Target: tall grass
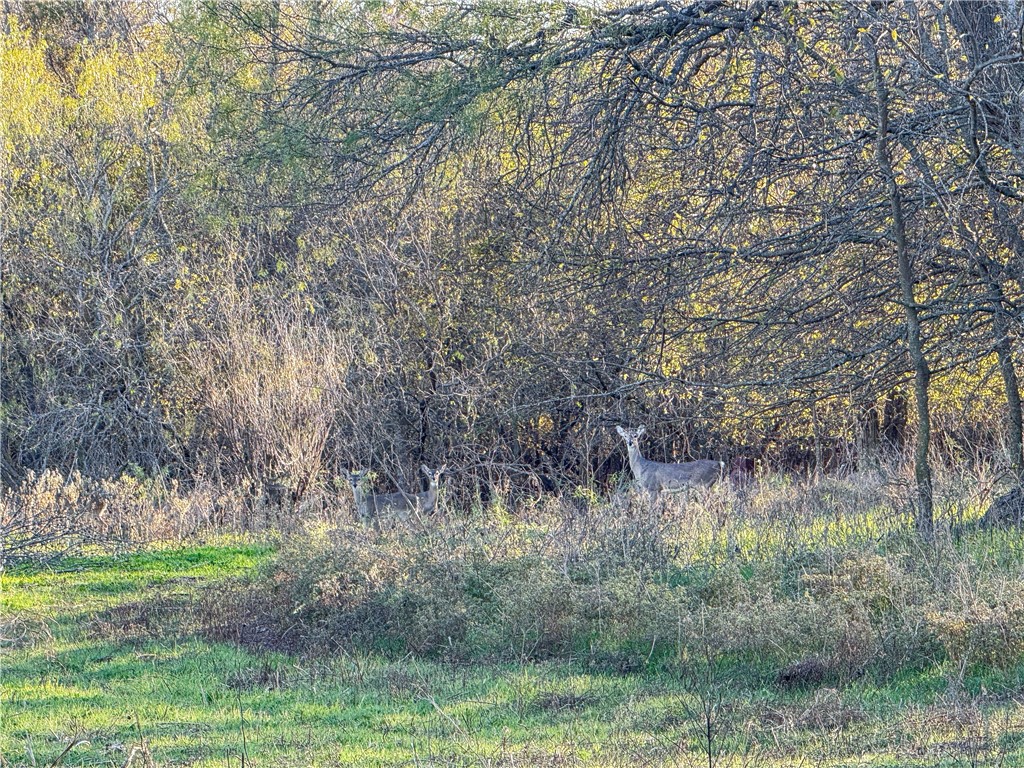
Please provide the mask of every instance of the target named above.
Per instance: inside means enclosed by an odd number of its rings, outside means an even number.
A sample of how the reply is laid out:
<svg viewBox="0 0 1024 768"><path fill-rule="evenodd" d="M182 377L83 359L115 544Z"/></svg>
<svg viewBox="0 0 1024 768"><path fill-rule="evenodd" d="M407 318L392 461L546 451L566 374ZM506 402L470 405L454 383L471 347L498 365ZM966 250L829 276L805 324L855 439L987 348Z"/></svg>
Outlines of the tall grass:
<svg viewBox="0 0 1024 768"><path fill-rule="evenodd" d="M327 761L341 764L674 765L862 764L872 756L898 764L945 764L928 756L950 753L950 764L1003 764L1020 754L1020 693L1024 688L1024 545L1018 531L974 527L992 487L953 472L940 475L941 518L934 541L917 538L904 500L908 486L899 472L806 479L769 476L745 488L725 486L652 506L644 496L621 494L606 500L584 493L464 510L445 506L423 531L371 531L356 524L347 505L333 506L334 521L314 520L274 539L275 546L163 548L126 557L66 559L58 568L15 568L6 576L4 600L15 619L5 670L13 691L4 759L32 748L45 765L83 734L91 743L73 747L77 761L125 763L127 744L151 751L155 764L222 764L249 750L246 762L288 765Z"/></svg>
<svg viewBox="0 0 1024 768"><path fill-rule="evenodd" d="M137 468L114 478L94 479L77 472L65 476L52 469L37 473L30 470L17 486L0 489L0 564L44 559L78 553L87 545L117 550L157 541L184 541L199 536L229 532L288 530L304 522L323 518L326 509L336 509L345 503L324 493L297 501L280 492L279 485L254 483L244 488L201 479L184 488L172 477L148 474Z"/></svg>
<svg viewBox="0 0 1024 768"><path fill-rule="evenodd" d="M397 529L378 534L351 523L312 526L287 539L275 559L255 578L211 600L212 625L245 641L246 627L274 627L279 636L308 647L359 649L462 661L486 659L566 659L614 672L633 671L654 665L726 664L744 668L753 678L788 686L839 684L867 676L880 679L939 665L961 679L972 669L1012 666L1024 650L1024 548L1015 532L973 529L964 524L980 517L988 490L980 485L962 485L952 494L954 475L940 476L940 493L945 494L938 533L928 542L914 535L903 475L877 473L803 480L775 475L743 490L726 485L652 503L645 495L623 494L593 503L550 497L512 516L482 509L468 516L448 509L421 533Z"/></svg>

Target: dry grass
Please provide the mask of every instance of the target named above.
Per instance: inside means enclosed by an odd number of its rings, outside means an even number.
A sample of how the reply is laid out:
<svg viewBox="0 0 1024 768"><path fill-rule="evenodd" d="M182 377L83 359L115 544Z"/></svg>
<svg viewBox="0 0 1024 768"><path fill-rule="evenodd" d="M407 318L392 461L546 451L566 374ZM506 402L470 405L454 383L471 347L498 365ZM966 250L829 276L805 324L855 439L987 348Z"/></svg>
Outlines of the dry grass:
<svg viewBox="0 0 1024 768"><path fill-rule="evenodd" d="M351 525L292 537L253 579L228 566L237 555L210 548L68 562L58 571L24 569L4 595L13 606L52 597L66 601L66 615L50 635L28 620L19 624L22 642L8 653L7 682L14 689L5 757L36 749L37 764L48 764L75 738L87 738L70 752L75 763L107 764L143 744L154 764L222 765L240 759L242 729L247 733L246 762L287 766L316 763L365 764L671 766L889 764L1012 764L1020 757L1021 669L987 667L982 657L960 671L927 621L909 629L896 620L929 609L952 570L947 562L1013 548L989 531L956 545L941 542L923 562L909 539L851 541L824 554L794 546L773 559L727 547L690 562L674 553L670 526L657 547L623 551L621 544L661 526L621 519L626 536L585 523L591 514L612 522L609 508L594 508L574 522L576 560L565 561L565 541L552 541L553 505L524 523L484 519L443 522L427 536L395 534L381 538ZM654 568L638 551L668 551L668 560ZM910 575L926 590L920 597L900 584ZM931 656L911 655L912 642L928 644ZM996 567L984 564L973 571L989 582ZM141 713L141 729L124 711ZM216 582L201 578L215 564ZM442 640L441 627L460 628Z"/></svg>
<svg viewBox="0 0 1024 768"><path fill-rule="evenodd" d="M906 671L950 663L957 670L1015 664L1024 649L1024 594L1016 583L1024 571L1024 553L1001 532L970 532L955 540L950 534L954 508L947 507L935 541L923 543L913 535L902 501L903 477L877 473L806 481L771 476L752 489L718 488L652 505L643 497L625 493L596 504L548 499L517 518L483 512L468 516L447 509L423 532L397 530L379 535L353 524L312 527L288 539L271 565L254 581L210 601L223 627L258 624L264 632L287 634L291 647L344 647L457 661L540 659L583 661L592 669L624 674L662 665L687 665L710 654L712 664L736 664L784 689L843 685L867 675L885 680ZM957 521L981 516L977 498L967 494L955 509ZM233 619L231 607L241 605L246 619Z"/></svg>
<svg viewBox="0 0 1024 768"><path fill-rule="evenodd" d="M19 485L0 491L0 562L38 561L81 552L84 546L100 546L116 552L152 542L167 541L182 542L202 536L230 532L291 529L313 520L323 519L324 509L345 503L325 493L297 503L275 492L277 487L222 486L209 481L199 481L186 488L173 479L149 476L140 471L109 479L96 480L76 472L66 476L49 469L39 474L29 471Z"/></svg>

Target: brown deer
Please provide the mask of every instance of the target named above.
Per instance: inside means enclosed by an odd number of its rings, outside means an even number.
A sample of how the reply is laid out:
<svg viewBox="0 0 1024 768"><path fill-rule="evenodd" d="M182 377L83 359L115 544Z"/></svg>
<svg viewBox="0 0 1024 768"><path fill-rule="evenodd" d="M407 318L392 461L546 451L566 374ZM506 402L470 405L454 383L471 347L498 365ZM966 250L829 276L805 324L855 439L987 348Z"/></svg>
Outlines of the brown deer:
<svg viewBox="0 0 1024 768"><path fill-rule="evenodd" d="M725 473L724 462L712 460L700 460L678 463L666 463L649 460L642 456L639 446L639 439L645 432L645 427L641 426L635 429L626 429L617 425L616 430L626 443L630 468L639 486L651 494L680 491L694 487L709 487L723 477Z"/></svg>
<svg viewBox="0 0 1024 768"><path fill-rule="evenodd" d="M440 478L448 470L446 465L435 471L422 464L421 470L429 479L428 491L416 493L401 492L385 494L376 494L368 491L366 487L369 470L356 470L348 473L348 480L353 492L358 520L365 525L372 525L380 531L382 524L392 525L397 522L407 525L415 519L419 523L422 515L430 514L436 508Z"/></svg>

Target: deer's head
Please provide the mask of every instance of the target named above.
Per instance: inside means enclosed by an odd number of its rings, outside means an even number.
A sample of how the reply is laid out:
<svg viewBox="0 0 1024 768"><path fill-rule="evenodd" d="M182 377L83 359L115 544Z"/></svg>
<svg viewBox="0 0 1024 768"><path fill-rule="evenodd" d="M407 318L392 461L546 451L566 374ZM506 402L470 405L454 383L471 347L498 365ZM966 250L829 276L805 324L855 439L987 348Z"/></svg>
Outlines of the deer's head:
<svg viewBox="0 0 1024 768"><path fill-rule="evenodd" d="M363 469L358 469L360 470L348 471L346 474L348 482L354 493L358 492L363 486L369 475L369 470Z"/></svg>
<svg viewBox="0 0 1024 768"><path fill-rule="evenodd" d="M622 426L617 426L616 430L626 443L628 451L639 447L639 439L645 432L645 427L642 425L634 429L623 428Z"/></svg>
<svg viewBox="0 0 1024 768"><path fill-rule="evenodd" d="M447 465L442 465L438 470L432 470L425 464L421 466L421 471L427 476L431 488L436 488L439 484L441 476L447 471Z"/></svg>

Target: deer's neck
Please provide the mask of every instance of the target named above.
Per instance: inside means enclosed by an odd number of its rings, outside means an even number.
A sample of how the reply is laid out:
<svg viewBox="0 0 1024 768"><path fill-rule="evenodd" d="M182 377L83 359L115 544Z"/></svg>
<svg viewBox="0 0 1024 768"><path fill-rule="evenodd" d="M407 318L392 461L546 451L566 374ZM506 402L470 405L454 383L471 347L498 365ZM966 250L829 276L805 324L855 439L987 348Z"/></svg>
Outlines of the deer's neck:
<svg viewBox="0 0 1024 768"><path fill-rule="evenodd" d="M365 509L369 508L370 498L364 486L360 485L354 488L354 498L357 508L361 509Z"/></svg>
<svg viewBox="0 0 1024 768"><path fill-rule="evenodd" d="M422 495L423 501L423 505L426 507L432 507L436 501L438 491L438 487L435 483L431 482L426 492Z"/></svg>
<svg viewBox="0 0 1024 768"><path fill-rule="evenodd" d="M647 461L642 455L638 446L633 446L628 447L628 459L630 467L634 475L634 477L639 478L642 470Z"/></svg>

